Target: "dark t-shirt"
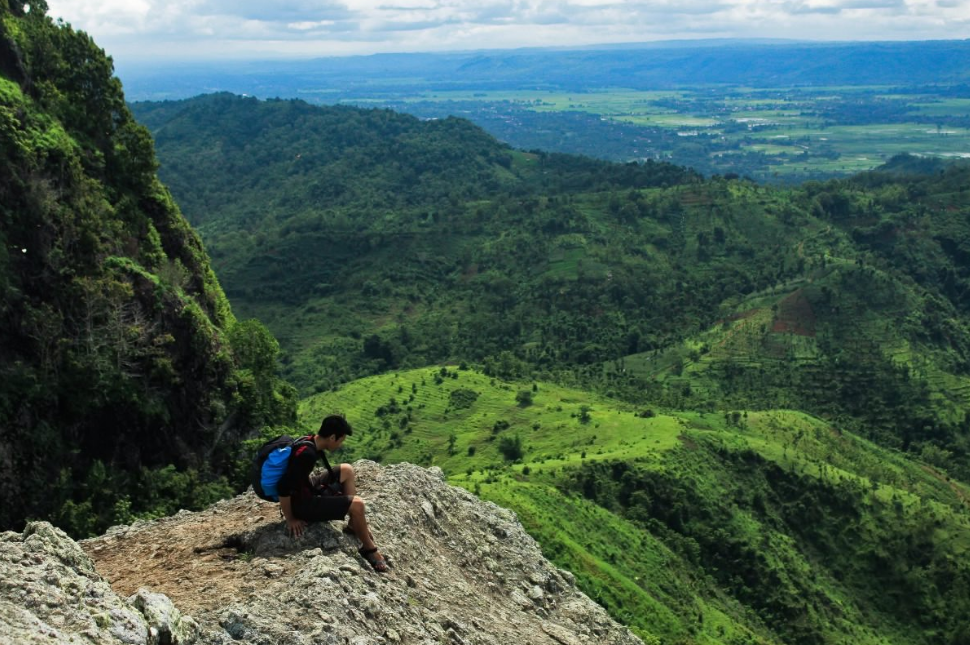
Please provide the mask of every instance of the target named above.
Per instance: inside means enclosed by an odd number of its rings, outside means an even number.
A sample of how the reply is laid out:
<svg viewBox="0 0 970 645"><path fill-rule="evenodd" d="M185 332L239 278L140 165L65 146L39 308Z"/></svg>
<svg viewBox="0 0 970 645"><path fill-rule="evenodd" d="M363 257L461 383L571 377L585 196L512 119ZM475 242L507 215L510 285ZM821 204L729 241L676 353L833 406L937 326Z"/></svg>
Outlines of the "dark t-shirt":
<svg viewBox="0 0 970 645"><path fill-rule="evenodd" d="M307 498L312 496L312 487L310 477L318 459L322 459L329 472L330 466L323 452L317 450L311 436L303 438L309 441L309 443L303 443L303 439L295 448L289 459L286 471L279 481L278 486L278 493L279 497Z"/></svg>

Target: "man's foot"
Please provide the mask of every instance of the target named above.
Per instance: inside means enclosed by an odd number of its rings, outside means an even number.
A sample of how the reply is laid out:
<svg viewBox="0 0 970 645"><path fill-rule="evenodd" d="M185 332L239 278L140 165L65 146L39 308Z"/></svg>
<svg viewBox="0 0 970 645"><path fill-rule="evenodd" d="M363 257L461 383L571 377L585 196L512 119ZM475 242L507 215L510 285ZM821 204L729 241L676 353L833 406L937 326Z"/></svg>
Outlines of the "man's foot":
<svg viewBox="0 0 970 645"><path fill-rule="evenodd" d="M372 567L375 571L380 573L388 571L388 566L386 561L379 551L377 547L369 549L359 549L359 552Z"/></svg>

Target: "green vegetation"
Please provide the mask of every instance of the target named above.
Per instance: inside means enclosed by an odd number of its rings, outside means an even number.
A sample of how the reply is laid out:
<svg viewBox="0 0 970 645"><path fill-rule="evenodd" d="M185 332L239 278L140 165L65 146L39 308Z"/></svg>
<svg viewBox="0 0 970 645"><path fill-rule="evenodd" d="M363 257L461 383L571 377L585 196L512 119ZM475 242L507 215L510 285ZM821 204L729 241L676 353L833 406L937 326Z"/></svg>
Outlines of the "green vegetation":
<svg viewBox="0 0 970 645"><path fill-rule="evenodd" d="M334 409L346 413L358 431L345 459L364 457L441 466L451 481L513 510L553 561L574 573L583 589L650 642L719 643L749 642L822 643L963 643L970 576L966 556L970 543L970 489L928 466L920 465L827 422L794 411L658 412L550 383L535 383L532 406L522 407L516 400L524 385L453 367L396 372L368 378L308 398L300 404L300 418L309 425ZM456 392L475 392L472 404L455 407ZM503 445L518 443L512 465Z"/></svg>
<svg viewBox="0 0 970 645"><path fill-rule="evenodd" d="M235 319L202 245L156 177L152 140L127 110L110 62L88 37L47 19L43 2L15 5L0 0L0 419L4 460L0 527L16 527L29 517L47 517L77 535L210 502L243 487L244 453L281 426L296 424L295 389L277 378L277 361L307 397L298 409L304 428L337 410L358 428L348 456L440 466L452 482L514 510L551 559L574 572L582 588L650 643L830 643L963 645L970 606L970 419L970 165L903 156L872 173L782 191L728 176L704 180L692 171L653 161L622 165L569 156L512 150L460 118L426 122L391 112L216 96L135 107L156 136L164 177L206 240L236 311L263 321ZM966 107L959 97L898 101L886 90L887 110L910 124L915 103L932 120ZM670 91L633 117L666 129L688 95ZM768 109L795 120L786 98L737 96L735 123ZM753 142L757 155L782 155L783 143ZM842 105L835 127L854 128L852 106ZM713 127L713 116L696 113L689 127Z"/></svg>
<svg viewBox="0 0 970 645"><path fill-rule="evenodd" d="M236 322L199 240L155 176L156 163L150 134L131 117L109 58L85 35L47 18L45 2L13 3L0 0L0 419L3 472L0 482L0 529L20 528L26 519L48 518L78 537L96 534L115 523L207 505L240 485L237 473L238 439L264 426L294 421L295 391L275 376L277 345L258 321Z"/></svg>
<svg viewBox="0 0 970 645"><path fill-rule="evenodd" d="M664 164L610 165L578 158L514 152L461 120L422 122L381 110L316 108L297 102L266 102L217 95L188 101L140 106L139 112L157 132L163 174L201 229L235 308L266 323L282 344L284 373L306 395L370 374L436 363L471 361L496 377L559 380L644 403L691 409L783 407L811 411L894 448L934 455L952 474L970 479L966 408L970 391L970 334L965 253L970 167L902 157L879 172L782 191L722 177L705 181ZM370 134L352 137L338 125L346 121ZM428 145L423 154L408 146Z"/></svg>
<svg viewBox="0 0 970 645"><path fill-rule="evenodd" d="M967 256L970 165L900 156L876 172L783 190L723 177L706 180L659 163L621 166L504 148L462 121L422 122L380 110L322 109L291 102L259 102L220 95L137 107L157 135L164 176L188 203L210 190L199 225L236 309L264 321L281 341L285 374L308 396L300 412L306 426L332 411L344 412L361 431L351 456L443 466L452 481L515 510L552 559L575 572L585 590L646 637L669 642L960 643L965 594L940 595L942 587L966 588L966 481L970 479L970 337ZM427 137L430 153L393 155L355 142L381 139L394 151L399 132L413 145ZM415 179L447 149L448 185ZM338 130L342 115L381 134L348 140ZM301 119L299 148L290 147L283 124L294 113ZM326 157L293 176L305 150L322 150ZM305 191L333 185L346 186L319 199ZM245 125L252 128L250 139L233 133ZM253 190L239 177L258 177Z"/></svg>

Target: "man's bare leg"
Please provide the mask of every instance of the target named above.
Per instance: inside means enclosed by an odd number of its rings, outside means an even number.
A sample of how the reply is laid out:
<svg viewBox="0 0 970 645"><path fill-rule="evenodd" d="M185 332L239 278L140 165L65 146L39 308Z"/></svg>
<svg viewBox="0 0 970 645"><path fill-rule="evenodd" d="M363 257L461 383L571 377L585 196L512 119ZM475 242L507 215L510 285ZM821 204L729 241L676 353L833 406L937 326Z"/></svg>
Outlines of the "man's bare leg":
<svg viewBox="0 0 970 645"><path fill-rule="evenodd" d="M356 495L356 474L352 465L344 463L339 465L337 475L341 484L343 493L346 495L352 496Z"/></svg>
<svg viewBox="0 0 970 645"><path fill-rule="evenodd" d="M362 543L360 550L361 553L373 567L378 572L386 571L387 566L382 555L378 550L366 522L365 515L365 504L362 498L354 495L350 507L350 520L349 524L354 530L357 537Z"/></svg>
<svg viewBox="0 0 970 645"><path fill-rule="evenodd" d="M352 465L344 463L339 465L337 475L339 479L342 489L344 495L351 496L352 498L356 496L356 474ZM359 537L359 532L355 524L355 516L352 512L348 521L348 527L353 533ZM363 529L370 537L370 533L366 526L366 522L363 522ZM369 539L373 542L372 535Z"/></svg>

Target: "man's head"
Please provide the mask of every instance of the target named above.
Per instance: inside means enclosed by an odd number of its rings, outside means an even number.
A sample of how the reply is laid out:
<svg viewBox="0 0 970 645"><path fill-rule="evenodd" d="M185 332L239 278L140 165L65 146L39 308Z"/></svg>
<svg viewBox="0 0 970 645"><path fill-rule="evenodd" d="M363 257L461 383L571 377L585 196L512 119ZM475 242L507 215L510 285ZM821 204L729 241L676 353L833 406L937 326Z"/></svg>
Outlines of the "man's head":
<svg viewBox="0 0 970 645"><path fill-rule="evenodd" d="M315 442L318 448L333 451L341 446L346 436L352 435L352 427L343 416L336 415L330 415L323 419L320 429L315 437Z"/></svg>

